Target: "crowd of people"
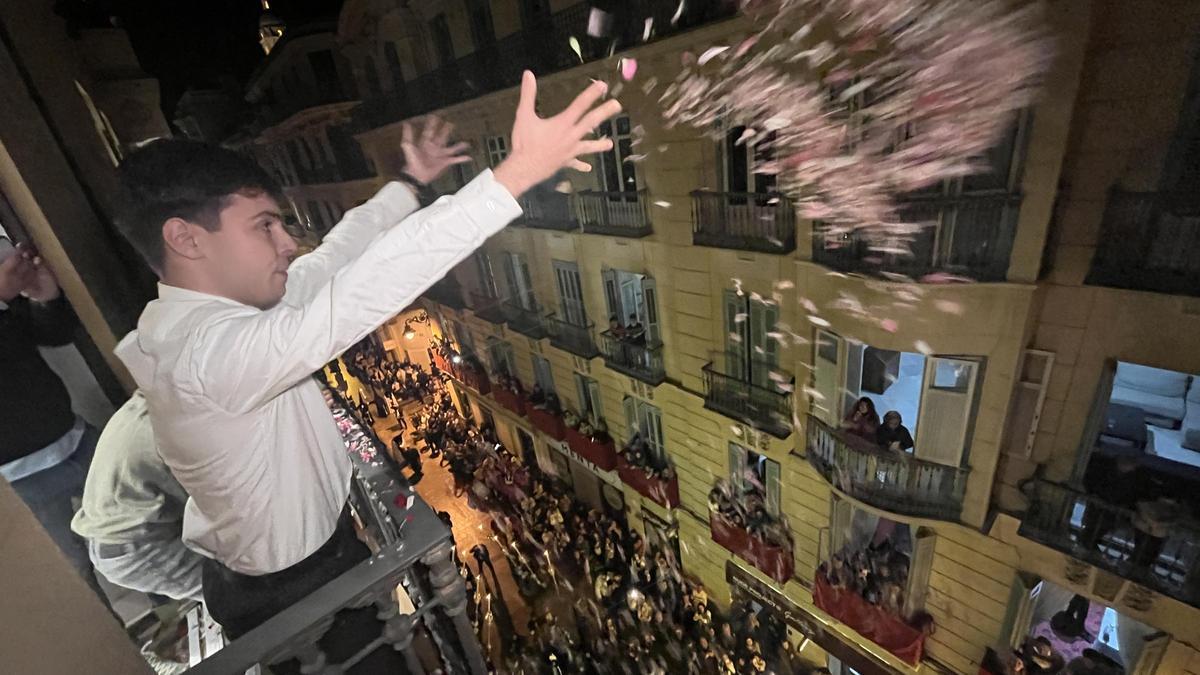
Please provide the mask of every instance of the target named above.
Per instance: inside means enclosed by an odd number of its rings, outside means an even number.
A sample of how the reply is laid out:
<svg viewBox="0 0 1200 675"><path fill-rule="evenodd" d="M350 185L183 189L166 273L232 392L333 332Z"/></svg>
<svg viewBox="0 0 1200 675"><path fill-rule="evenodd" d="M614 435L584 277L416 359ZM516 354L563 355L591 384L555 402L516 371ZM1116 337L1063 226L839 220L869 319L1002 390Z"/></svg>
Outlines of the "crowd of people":
<svg viewBox="0 0 1200 675"><path fill-rule="evenodd" d="M635 430L629 441L617 449L618 454L630 465L642 470L650 479L669 480L675 477L674 469L666 458L653 452L640 430Z"/></svg>
<svg viewBox="0 0 1200 675"><path fill-rule="evenodd" d="M568 673L686 673L725 675L748 673L808 673L777 620L742 609L723 617L699 584L680 573L675 551L670 546L652 546L618 516L583 504L564 485L538 468L536 456L517 457L498 441L494 429L483 428L459 415L439 378L435 378L422 409L414 415L409 437L431 458L439 458L453 476L456 493L491 516L491 536L502 551L520 597L531 609L529 622L518 628L505 601L491 553L481 544L460 557L460 568L472 599L469 612L490 654L501 654L494 669L516 675L548 675Z"/></svg>
<svg viewBox="0 0 1200 675"><path fill-rule="evenodd" d="M889 613L898 617L902 615L911 557L894 546L889 539L878 544L855 547L847 546L831 557L829 562L821 565L818 571L832 587L839 590L848 590L860 595L867 603L881 607Z"/></svg>
<svg viewBox="0 0 1200 675"><path fill-rule="evenodd" d="M772 545L789 551L793 550L793 536L785 517L771 514L766 505L765 489L747 479L742 486L735 486L733 482L724 478L717 481L708 496L710 512L723 518L735 526Z"/></svg>

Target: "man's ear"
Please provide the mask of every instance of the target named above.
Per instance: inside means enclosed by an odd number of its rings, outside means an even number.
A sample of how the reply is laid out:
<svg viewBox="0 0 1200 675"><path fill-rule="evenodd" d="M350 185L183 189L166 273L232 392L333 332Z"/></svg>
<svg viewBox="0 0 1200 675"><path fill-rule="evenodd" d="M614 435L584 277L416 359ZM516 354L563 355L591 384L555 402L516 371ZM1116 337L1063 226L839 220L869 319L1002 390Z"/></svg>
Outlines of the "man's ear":
<svg viewBox="0 0 1200 675"><path fill-rule="evenodd" d="M162 232L165 247L175 254L190 260L201 259L203 255L195 235L194 228L200 227L181 218L173 217L164 222Z"/></svg>

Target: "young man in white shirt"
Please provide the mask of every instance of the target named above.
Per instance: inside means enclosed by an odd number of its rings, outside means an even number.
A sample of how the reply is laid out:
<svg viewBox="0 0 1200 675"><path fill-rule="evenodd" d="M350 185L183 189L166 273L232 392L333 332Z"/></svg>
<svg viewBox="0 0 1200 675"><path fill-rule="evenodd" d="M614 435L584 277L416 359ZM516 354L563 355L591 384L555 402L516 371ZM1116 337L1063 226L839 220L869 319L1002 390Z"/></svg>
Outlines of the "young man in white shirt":
<svg viewBox="0 0 1200 675"><path fill-rule="evenodd" d="M223 149L182 141L157 141L131 156L121 167L124 214L117 224L160 277L159 298L146 306L137 328L115 350L144 392L162 457L191 497L184 514L183 541L206 556L203 589L212 615L236 638L365 558L345 515L351 469L343 442L311 374L395 315L521 212L515 198L565 167L589 170L577 157L611 149L611 139L587 140L595 128L621 110L616 100L597 105L607 87L594 82L559 115L544 120L535 113L536 81L526 71L513 127L511 155L493 172L487 170L457 193L417 212L416 194L462 156L465 145L446 146L449 129L432 120L418 141L406 127L402 145L407 175L346 215L316 250L290 264L297 247L283 228L276 185L254 163Z"/></svg>

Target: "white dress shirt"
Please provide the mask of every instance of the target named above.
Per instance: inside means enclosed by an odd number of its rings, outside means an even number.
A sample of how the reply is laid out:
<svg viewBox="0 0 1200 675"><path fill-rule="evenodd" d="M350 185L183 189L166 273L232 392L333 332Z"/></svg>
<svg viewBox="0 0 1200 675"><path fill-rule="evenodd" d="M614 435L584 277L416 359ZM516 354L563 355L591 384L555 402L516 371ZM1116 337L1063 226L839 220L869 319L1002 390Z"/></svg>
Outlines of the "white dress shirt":
<svg viewBox="0 0 1200 675"><path fill-rule="evenodd" d="M317 249L292 264L284 300L266 312L228 299L159 284L159 299L148 304L135 330L115 349L146 396L161 455L190 496L184 515L183 538L188 545L238 572L256 576L285 569L309 556L330 537L348 496L351 468L346 449L312 374L412 303L426 289L522 212L513 198L487 170L460 191L409 217L418 204L408 188L390 184L366 203L348 212Z"/></svg>

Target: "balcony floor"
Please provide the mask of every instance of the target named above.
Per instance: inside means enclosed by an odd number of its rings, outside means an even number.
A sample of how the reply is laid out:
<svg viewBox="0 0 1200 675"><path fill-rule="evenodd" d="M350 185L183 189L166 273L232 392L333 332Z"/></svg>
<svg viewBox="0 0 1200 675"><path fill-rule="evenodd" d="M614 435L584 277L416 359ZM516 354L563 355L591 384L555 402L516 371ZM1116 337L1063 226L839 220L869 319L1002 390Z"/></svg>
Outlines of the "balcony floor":
<svg viewBox="0 0 1200 675"><path fill-rule="evenodd" d="M793 433L791 426L768 420L755 419L742 415L736 410L723 406L718 402L706 397L704 404L705 408L721 414L735 420L740 421L780 439L785 439Z"/></svg>

